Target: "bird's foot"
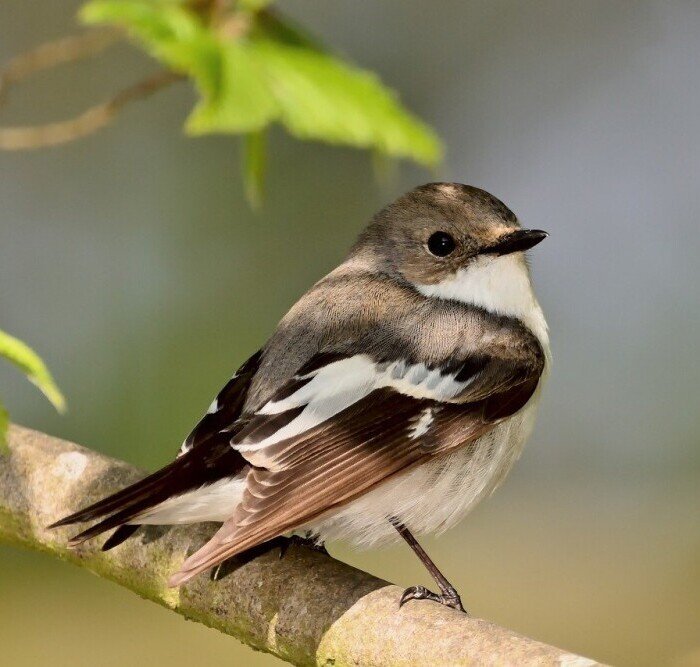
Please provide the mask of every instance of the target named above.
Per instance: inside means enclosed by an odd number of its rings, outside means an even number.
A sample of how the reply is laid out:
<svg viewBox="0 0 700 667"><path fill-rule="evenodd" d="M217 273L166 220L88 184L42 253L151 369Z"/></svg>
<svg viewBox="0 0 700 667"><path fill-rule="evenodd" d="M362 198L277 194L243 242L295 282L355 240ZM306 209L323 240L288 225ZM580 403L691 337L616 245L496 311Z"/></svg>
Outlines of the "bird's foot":
<svg viewBox="0 0 700 667"><path fill-rule="evenodd" d="M245 562L270 551L276 548L280 549L279 559L282 559L291 545L300 545L312 550L328 556L329 554L323 543L319 543L314 540L310 533L305 536L294 535L290 537L280 536L272 539L243 553L226 560L213 568L210 577L213 582L222 579Z"/></svg>
<svg viewBox="0 0 700 667"><path fill-rule="evenodd" d="M467 613L463 606L459 595L454 588L447 588L440 594L434 593L423 586L418 585L407 588L402 595L398 606L401 607L409 600L421 600L425 599L434 601L464 613Z"/></svg>
<svg viewBox="0 0 700 667"><path fill-rule="evenodd" d="M280 550L280 560L284 557L288 549L292 544L302 546L327 556L330 555L322 542L320 543L316 541L312 538L309 532L306 536L294 535L287 537L276 538L280 540L275 546L279 546Z"/></svg>

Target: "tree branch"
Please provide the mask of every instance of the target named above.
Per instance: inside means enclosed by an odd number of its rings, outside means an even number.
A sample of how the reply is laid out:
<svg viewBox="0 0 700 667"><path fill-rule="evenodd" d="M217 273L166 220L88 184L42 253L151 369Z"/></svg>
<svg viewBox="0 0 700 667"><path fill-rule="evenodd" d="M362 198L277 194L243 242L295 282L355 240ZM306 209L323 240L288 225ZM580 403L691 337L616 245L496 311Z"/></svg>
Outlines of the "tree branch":
<svg viewBox="0 0 700 667"><path fill-rule="evenodd" d="M292 546L282 560L275 549L246 561L241 559L219 582L202 575L180 589L168 589L167 576L212 533L212 525L166 529L150 528L110 552L102 552L94 542L70 551L65 546L71 530L47 531L45 525L138 479L143 473L127 464L67 442L27 429L12 425L9 434L10 454L0 457L0 541L48 553L92 571L170 609L233 636L247 644L298 665L520 665L584 667L598 663L524 637L483 620L469 617L431 602L412 602L398 610L401 589L331 558L301 547Z"/></svg>

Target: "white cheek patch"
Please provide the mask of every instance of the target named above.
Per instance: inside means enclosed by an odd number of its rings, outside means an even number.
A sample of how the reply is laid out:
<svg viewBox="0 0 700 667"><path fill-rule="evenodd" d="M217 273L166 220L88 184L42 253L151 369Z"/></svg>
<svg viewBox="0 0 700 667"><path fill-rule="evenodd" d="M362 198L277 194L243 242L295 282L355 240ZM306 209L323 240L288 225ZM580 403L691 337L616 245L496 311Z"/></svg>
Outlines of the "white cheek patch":
<svg viewBox="0 0 700 667"><path fill-rule="evenodd" d="M429 297L456 301L480 307L492 313L516 318L529 328L544 347L548 347L547 325L540 307L534 295L530 278L522 253L514 253L500 257L487 255L478 258L467 268L458 270L454 275L436 284L414 284L415 288L423 295Z"/></svg>

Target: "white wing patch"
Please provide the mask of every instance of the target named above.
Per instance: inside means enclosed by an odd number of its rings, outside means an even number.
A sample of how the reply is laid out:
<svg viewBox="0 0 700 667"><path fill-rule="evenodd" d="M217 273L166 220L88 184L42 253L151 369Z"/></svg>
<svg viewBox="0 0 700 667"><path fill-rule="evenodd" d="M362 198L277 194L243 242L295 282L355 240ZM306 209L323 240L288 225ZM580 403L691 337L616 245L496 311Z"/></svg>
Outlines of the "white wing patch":
<svg viewBox="0 0 700 667"><path fill-rule="evenodd" d="M220 393L211 403L207 409L205 416L215 414L221 410L224 405L219 399L229 385L231 381L235 381L239 376L240 372L235 372L231 379ZM176 459L189 452L192 448L192 443L188 442L189 436L183 442L178 453Z"/></svg>
<svg viewBox="0 0 700 667"><path fill-rule="evenodd" d="M434 420L433 412L433 408L425 408L421 413L419 418L414 423L409 433L409 438L414 439L418 438L426 434Z"/></svg>
<svg viewBox="0 0 700 667"><path fill-rule="evenodd" d="M424 398L447 402L463 391L473 379L472 376L461 382L454 379L458 372L443 374L440 368L428 368L424 363L412 364L412 365L400 360L391 363L383 373L378 373L378 384L373 388L391 387L403 394L416 398Z"/></svg>
<svg viewBox="0 0 700 667"><path fill-rule="evenodd" d="M475 376L468 377L462 381L455 380L459 370L443 374L440 368L430 368L423 363L411 364L403 360L380 363L373 361L369 356L360 354L330 363L306 375L294 379L309 381L295 392L281 400L268 402L258 411L258 415L276 415L290 410L303 408L300 414L272 434L259 441L236 444L235 448L243 453L257 451L267 446L297 435L322 423L378 389L390 387L403 394L419 399L423 398L447 402L463 391L473 380ZM423 422L420 428L414 428L412 437L418 437L422 428L428 429L429 423Z"/></svg>

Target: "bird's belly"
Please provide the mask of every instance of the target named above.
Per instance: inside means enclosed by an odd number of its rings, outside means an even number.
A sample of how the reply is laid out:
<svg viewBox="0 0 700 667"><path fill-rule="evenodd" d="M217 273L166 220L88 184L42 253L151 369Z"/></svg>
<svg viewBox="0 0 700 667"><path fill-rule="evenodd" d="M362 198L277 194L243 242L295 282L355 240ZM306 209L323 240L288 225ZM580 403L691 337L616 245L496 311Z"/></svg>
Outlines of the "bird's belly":
<svg viewBox="0 0 700 667"><path fill-rule="evenodd" d="M347 540L358 546L370 546L399 539L397 534L387 517L398 517L414 534L439 533L452 526L499 485L519 456L534 423L536 401L534 396L523 410L504 421L476 441L394 477L334 513L305 528L311 529L322 540Z"/></svg>

